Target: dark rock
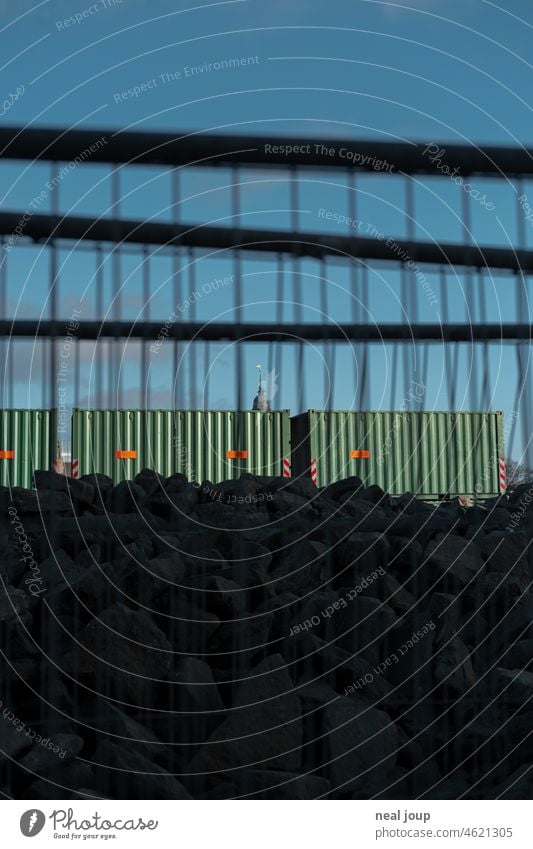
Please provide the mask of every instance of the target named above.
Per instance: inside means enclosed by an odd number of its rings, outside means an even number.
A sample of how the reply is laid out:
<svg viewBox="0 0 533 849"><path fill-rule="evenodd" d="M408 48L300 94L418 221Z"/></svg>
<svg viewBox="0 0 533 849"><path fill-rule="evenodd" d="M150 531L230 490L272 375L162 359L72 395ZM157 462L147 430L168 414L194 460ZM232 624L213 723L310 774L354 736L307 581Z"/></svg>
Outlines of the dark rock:
<svg viewBox="0 0 533 849"><path fill-rule="evenodd" d="M391 501L382 488L375 484L366 488L362 496L364 500L372 504L384 504L389 507Z"/></svg>
<svg viewBox="0 0 533 849"><path fill-rule="evenodd" d="M114 486L110 478L95 475L76 480L38 470L35 491L18 490L19 517L31 551L32 569L21 560L23 550L6 513L0 516L0 581L0 637L3 645L0 746L6 753L0 780L14 798L215 798L310 799L494 798L499 794L530 794L531 784L524 771L533 756L530 701L533 694L533 546L533 505L521 510L528 490L473 506L459 497L434 506L408 494L392 497L354 477L318 490L310 480L247 476L219 483L189 483L182 474L165 479L145 469L134 480ZM41 730L45 739L72 741L67 761L18 730L18 726ZM26 581L38 574L43 592L33 596ZM0 488L0 500L10 503L6 488ZM49 503L41 516L38 497Z"/></svg>
<svg viewBox="0 0 533 849"><path fill-rule="evenodd" d="M411 492L408 491L401 496L391 497L391 504L392 508L408 515L418 513L419 501L415 495Z"/></svg>
<svg viewBox="0 0 533 849"><path fill-rule="evenodd" d="M93 798L100 798L98 791L94 786L94 772L88 764L78 761L71 761L64 766L48 773L46 779L39 779L31 784L26 792L27 796L32 799L56 799L60 797L68 799Z"/></svg>
<svg viewBox="0 0 533 849"><path fill-rule="evenodd" d="M95 543L76 553L76 557L75 559L76 565L82 569L89 569L101 563L104 559L104 548L101 544Z"/></svg>
<svg viewBox="0 0 533 849"><path fill-rule="evenodd" d="M342 793L359 788L363 789L372 776L373 767L382 778L395 767L398 739L397 731L389 716L383 711L368 707L354 699L341 698L325 708L323 712L323 731L325 735L325 761L320 765L321 771L330 782L332 792Z"/></svg>
<svg viewBox="0 0 533 849"><path fill-rule="evenodd" d="M333 643L328 643L310 632L290 637L295 657L299 661L292 675L298 674L300 680L313 682L322 677L327 677L330 686L340 694L350 696L363 694L367 700L374 704L386 700L392 689L380 669L376 668L363 657L344 650Z"/></svg>
<svg viewBox="0 0 533 849"><path fill-rule="evenodd" d="M501 612L500 616L492 618L490 639L486 640L479 649L481 655L487 654L487 660L494 658L495 654L508 646L515 640L533 638L533 595L529 594L515 603L511 609Z"/></svg>
<svg viewBox="0 0 533 849"><path fill-rule="evenodd" d="M250 508L265 500L262 483L258 479L250 476L225 481L215 485L211 493L207 493L208 498L220 500L224 503L236 506L246 506Z"/></svg>
<svg viewBox="0 0 533 849"><path fill-rule="evenodd" d="M447 778L443 778L439 783L425 789L419 797L423 799L448 800L455 800L464 798L471 786L471 784L465 772L456 769L451 776Z"/></svg>
<svg viewBox="0 0 533 849"><path fill-rule="evenodd" d="M383 646L384 659L392 659L386 673L387 681L396 686L395 697L400 700L420 699L431 691L433 685L431 660L433 637L436 626L429 613L420 611L405 617L395 628L389 631Z"/></svg>
<svg viewBox="0 0 533 849"><path fill-rule="evenodd" d="M167 747L166 743L160 740L147 725L139 722L126 714L110 702L99 702L97 706L98 720L95 732L98 742L108 737L110 743L131 749L149 759L157 762L165 756Z"/></svg>
<svg viewBox="0 0 533 849"><path fill-rule="evenodd" d="M151 513L162 518L175 521L177 518L184 519L189 516L198 506L199 501L198 490L193 484L188 484L180 489L173 487L153 493L147 502L147 506Z"/></svg>
<svg viewBox="0 0 533 849"><path fill-rule="evenodd" d="M171 675L172 680L176 682L175 704L179 707L180 712L187 712L199 720L195 725L202 729L202 741L226 718L227 712L222 701L210 667L206 662L192 657L182 657L176 662Z"/></svg>
<svg viewBox="0 0 533 849"><path fill-rule="evenodd" d="M487 599L487 603L496 608L507 610L511 608L514 602L524 595L528 588L530 582L515 574L508 575L497 572L489 572L483 576L479 590L480 597Z"/></svg>
<svg viewBox="0 0 533 849"><path fill-rule="evenodd" d="M310 478L304 477L298 477L294 478L269 478L263 485L263 490L269 492L277 497L278 495L291 496L296 496L298 501L299 497L306 501L310 501L316 498L318 494L317 488Z"/></svg>
<svg viewBox="0 0 533 849"><path fill-rule="evenodd" d="M73 583L78 579L82 577L82 571L67 553L61 548L39 565L39 571L35 570L26 574L22 583L25 585L27 581L35 580L36 576L41 578L40 586L46 591L56 588L62 585L69 585Z"/></svg>
<svg viewBox="0 0 533 849"><path fill-rule="evenodd" d="M332 499L339 501L346 501L364 490L363 483L359 477L353 476L329 485L321 490L323 494Z"/></svg>
<svg viewBox="0 0 533 849"><path fill-rule="evenodd" d="M533 673L524 671L519 669L512 670L501 668L497 668L496 673L497 691L505 700L506 704L522 708L530 702L533 696Z"/></svg>
<svg viewBox="0 0 533 849"><path fill-rule="evenodd" d="M416 540L396 535L397 527L390 529L393 533L387 537L390 544L390 557L389 561L390 567L396 569L403 575L411 574L415 572L423 559L423 546L420 540ZM416 530L421 530L419 526Z"/></svg>
<svg viewBox="0 0 533 849"><path fill-rule="evenodd" d="M386 567L388 563L390 547L386 537L380 533L352 533L347 540L339 545L335 552L335 572L333 582L333 586L354 586L359 584L361 578L365 578L371 573Z"/></svg>
<svg viewBox="0 0 533 849"><path fill-rule="evenodd" d="M272 496L272 501L268 502L270 510L274 514L282 514L290 516L296 516L300 518L306 518L315 515L313 509L312 504L307 496L290 493L284 490L279 490Z"/></svg>
<svg viewBox="0 0 533 849"><path fill-rule="evenodd" d="M529 672L533 672L533 638L519 641L511 647L499 661L499 665L507 669L524 669Z"/></svg>
<svg viewBox="0 0 533 849"><path fill-rule="evenodd" d="M424 555L429 564L435 571L453 590L462 589L470 582L478 577L482 566L481 556L479 548L475 542L450 534L440 534L429 542L425 550Z"/></svg>
<svg viewBox="0 0 533 849"><path fill-rule="evenodd" d="M183 474L179 473L176 473L166 478L163 485L166 492L177 492L181 491L187 487L188 483L187 477Z"/></svg>
<svg viewBox="0 0 533 849"><path fill-rule="evenodd" d="M87 483L93 486L96 492L102 493L107 490L113 488L114 484L112 478L104 474L98 473L91 473L80 477L79 481L83 483Z"/></svg>
<svg viewBox="0 0 533 849"><path fill-rule="evenodd" d="M170 605L171 615L167 620L158 619L160 627L164 629L172 646L174 651L189 654L201 653L205 652L211 639L219 627L220 621L217 616L204 610L183 596L179 595L173 598Z"/></svg>
<svg viewBox="0 0 533 849"><path fill-rule="evenodd" d="M401 616L413 610L416 604L414 596L409 592L390 574L385 574L383 584L383 590L379 597L399 616Z"/></svg>
<svg viewBox="0 0 533 849"><path fill-rule="evenodd" d="M63 661L67 674L87 676L93 682L103 676L109 678L113 690L134 701L140 698L145 685L149 685L154 681L166 678L171 662L171 646L163 633L145 613L133 611L121 604L117 604L99 614L99 619L91 621L82 631L78 639L80 645L68 652Z"/></svg>
<svg viewBox="0 0 533 849"><path fill-rule="evenodd" d="M274 616L267 612L232 622L224 621L220 623L207 645L208 652L214 654L221 666L245 669L249 669L257 655L265 654L269 648L268 643Z"/></svg>
<svg viewBox="0 0 533 849"><path fill-rule="evenodd" d="M83 747L83 739L77 735L69 734L56 734L35 743L31 750L20 759L20 765L29 771L39 774L57 770L61 765L66 763L80 753Z"/></svg>
<svg viewBox="0 0 533 849"><path fill-rule="evenodd" d="M343 506L342 514L350 517L353 523L353 532L365 533L378 532L383 533L391 531L395 521L382 509L376 505L371 506L367 501L358 500L349 502Z"/></svg>
<svg viewBox="0 0 533 849"><path fill-rule="evenodd" d="M266 575L272 561L272 552L264 545L242 536L233 543L231 550L222 549L223 554L225 554L234 580L243 585L247 583L247 578L252 568L257 581L257 575L262 574ZM261 581L264 583L264 576Z"/></svg>
<svg viewBox="0 0 533 849"><path fill-rule="evenodd" d="M1 522L6 513L9 506L11 505L12 499L10 488L6 486L0 485L0 522Z"/></svg>
<svg viewBox="0 0 533 849"><path fill-rule="evenodd" d="M108 510L113 513L137 513L139 508L146 502L147 498L145 490L140 486L129 481L123 481L107 492L106 496L105 505Z"/></svg>
<svg viewBox="0 0 533 849"><path fill-rule="evenodd" d="M396 614L387 604L369 596L358 596L350 600L350 591L343 588L339 590L339 599L345 603L336 611L332 612L331 619L338 645L348 651L353 652L364 649L377 640L382 640L398 620Z"/></svg>
<svg viewBox="0 0 533 849"><path fill-rule="evenodd" d="M490 592L489 582L492 578L492 588L496 588L501 581L508 587L516 586L516 592L510 592L511 597L521 595L527 591L531 582L528 558L528 541L524 533L518 532L511 534L500 531L495 531L482 537L480 544L481 552L485 560L489 579L486 586L486 593Z"/></svg>
<svg viewBox="0 0 533 849"><path fill-rule="evenodd" d="M237 687L234 703L228 717L209 739L194 760L192 767L194 772L222 772L238 767L255 767L260 763L270 769L293 771L299 769L301 762L302 728L300 701L293 689L291 680L285 669L284 659L278 654L267 658L253 669L251 674ZM240 743L235 745L236 738Z"/></svg>
<svg viewBox="0 0 533 849"><path fill-rule="evenodd" d="M0 715L0 751L2 759L7 758L16 758L31 747L33 743L33 739L24 732L24 725L9 707L4 702L3 707L2 715ZM10 718L13 713L13 720Z"/></svg>
<svg viewBox="0 0 533 849"><path fill-rule="evenodd" d="M275 586L276 592L296 592L304 588L310 589L319 585L323 579L324 560L327 550L324 544L316 541L302 540L284 550L274 569L270 573Z"/></svg>
<svg viewBox="0 0 533 849"><path fill-rule="evenodd" d="M533 793L533 773L531 765L522 766L498 784L494 784L487 786L482 783L475 787L471 788L464 794L464 798L469 799L503 799L530 800Z"/></svg>
<svg viewBox="0 0 533 849"><path fill-rule="evenodd" d="M330 783L325 779L315 775L301 775L297 773L285 772L267 769L263 770L248 770L239 775L238 783L235 788L235 797L243 796L254 799L312 800L321 798L327 795L330 789Z"/></svg>
<svg viewBox="0 0 533 849"><path fill-rule="evenodd" d="M205 603L208 610L214 613L222 620L237 617L245 610L246 598L247 589L239 586L236 582L221 575L214 575L208 580L206 588Z"/></svg>
<svg viewBox="0 0 533 849"><path fill-rule="evenodd" d="M136 564L123 575L120 580L120 585L129 597L146 605L164 593L169 593L172 588L180 588L185 572L185 567L179 554L175 552L173 553L163 554L149 560L146 565Z"/></svg>
<svg viewBox="0 0 533 849"><path fill-rule="evenodd" d="M15 487L13 490L13 502L15 507L21 515L31 514L56 513L72 513L72 501L68 494L59 490L32 490Z"/></svg>
<svg viewBox="0 0 533 849"><path fill-rule="evenodd" d="M52 586L47 596L47 602L56 614L66 614L71 613L77 602L82 606L79 615L86 621L88 614L93 614L98 610L102 610L109 606L110 598L115 595L117 582L116 572L108 562L81 571L69 579L68 583L58 583Z"/></svg>
<svg viewBox="0 0 533 849"><path fill-rule="evenodd" d="M441 532L449 535L452 530L457 529L464 514L462 507L456 503L445 503L439 505L424 517L424 529L433 534Z"/></svg>
<svg viewBox="0 0 533 849"><path fill-rule="evenodd" d="M435 683L444 685L456 693L463 694L475 686L477 679L473 668L471 655L467 648L459 638L455 637L444 644L435 654Z"/></svg>
<svg viewBox="0 0 533 849"><path fill-rule="evenodd" d="M486 534L488 534L492 531L500 531L508 527L512 517L507 509L502 507L495 507L487 512L487 517L483 524L483 528Z"/></svg>
<svg viewBox="0 0 533 849"><path fill-rule="evenodd" d="M2 556L0 563L0 574L5 583L16 585L27 570L30 560L25 560L22 558L35 558L34 543L31 539L28 540L29 550L24 551L24 546L15 546L9 543L6 536L0 540L0 549Z"/></svg>
<svg viewBox="0 0 533 849"><path fill-rule="evenodd" d="M35 470L34 475L35 488L40 491L57 491L67 493L71 499L81 505L89 505L93 503L95 496L95 488L94 484L86 479L76 479L52 472L47 471Z"/></svg>
<svg viewBox="0 0 533 849"><path fill-rule="evenodd" d="M455 596L444 593L435 593L431 596L430 605L430 610L432 621L434 621L436 626L434 641L435 647L445 643L453 638L457 631L460 611L459 605L459 601Z"/></svg>
<svg viewBox="0 0 533 849"><path fill-rule="evenodd" d="M4 586L0 588L0 623L15 623L29 610L32 605L29 595L21 589L16 589L9 586Z"/></svg>
<svg viewBox="0 0 533 849"><path fill-rule="evenodd" d="M147 496L149 496L158 491L163 489L166 480L156 472L150 469L144 469L139 473L138 473L134 479L134 483L143 489Z"/></svg>
<svg viewBox="0 0 533 849"><path fill-rule="evenodd" d="M126 749L108 741L101 741L98 745L92 758L93 764L98 768L98 773L104 786L109 785L115 797L122 798L144 799L148 798L157 799L187 799L191 798L183 785L172 775L139 753ZM109 767L106 771L103 766Z"/></svg>

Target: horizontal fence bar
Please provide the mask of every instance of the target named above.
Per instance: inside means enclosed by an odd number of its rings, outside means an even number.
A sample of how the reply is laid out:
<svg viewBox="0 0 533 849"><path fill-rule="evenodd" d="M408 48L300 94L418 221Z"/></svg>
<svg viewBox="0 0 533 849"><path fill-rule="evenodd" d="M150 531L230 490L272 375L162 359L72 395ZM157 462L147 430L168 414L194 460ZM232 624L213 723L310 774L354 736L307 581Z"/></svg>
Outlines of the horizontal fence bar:
<svg viewBox="0 0 533 849"><path fill-rule="evenodd" d="M174 166L236 163L263 166L294 166L355 168L372 173L380 173L375 162L384 161L399 173L441 175L430 155L437 156L452 170L458 168L461 175L481 174L489 176L533 175L533 150L519 147L491 146L480 147L446 142L395 142L374 140L268 136L236 136L206 133L202 131L191 132L181 136L163 132L116 131L108 129L76 130L5 127L0 130L0 157L8 159L70 161L89 151L88 162L166 165ZM100 141L97 150L91 150Z"/></svg>
<svg viewBox="0 0 533 849"><path fill-rule="evenodd" d="M270 253L289 253L293 256L320 258L331 256L364 259L471 267L476 269L496 268L527 273L533 271L533 251L449 243L440 244L420 241L404 241L391 238L370 238L303 232L292 233L280 230L240 229L199 225L180 225L171 223L130 220L95 219L88 217L41 215L31 215L24 221L23 213L1 212L0 217L0 234L12 236L6 242L8 249L20 237L28 237L36 241L53 239L88 240L99 242L150 244L169 246L183 246L216 250L236 249L247 251L264 251Z"/></svg>
<svg viewBox="0 0 533 849"><path fill-rule="evenodd" d="M264 323L176 323L170 326L166 323L164 327L164 337L160 337L162 326L161 322L134 323L129 321L81 321L75 335L80 340L93 340L101 338L146 339L169 338L179 340L207 340L276 341L297 342L302 340L383 342L392 341L462 342L509 341L532 341L533 324L446 324L396 324L366 325L360 324L336 325L293 323L283 325ZM32 320L1 320L0 325L0 337L55 337L60 339L66 332L67 320L44 321Z"/></svg>

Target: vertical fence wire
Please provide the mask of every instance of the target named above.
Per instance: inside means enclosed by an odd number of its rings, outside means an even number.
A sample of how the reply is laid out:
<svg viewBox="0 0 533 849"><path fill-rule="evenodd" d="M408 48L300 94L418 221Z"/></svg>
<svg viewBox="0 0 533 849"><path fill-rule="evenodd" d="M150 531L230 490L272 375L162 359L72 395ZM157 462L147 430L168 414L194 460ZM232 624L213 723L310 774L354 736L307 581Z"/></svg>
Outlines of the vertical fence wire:
<svg viewBox="0 0 533 849"><path fill-rule="evenodd" d="M13 401L14 385L12 369L13 360L12 339L3 337L0 346L1 358L2 406L13 407ZM0 243L1 256L0 265L0 315L4 316L8 316L8 253L4 236L2 236Z"/></svg>
<svg viewBox="0 0 533 849"><path fill-rule="evenodd" d="M93 377L93 390L88 383L88 406L104 406L100 396L103 390L104 376L104 353L106 349L104 342L97 339L94 344L93 351L93 356L95 359L95 365ZM96 319L100 323L104 318L104 252L101 244L97 242L95 253L96 268L94 274Z"/></svg>
<svg viewBox="0 0 533 849"><path fill-rule="evenodd" d="M141 365L140 394L141 408L146 409L151 409L151 382L148 370L148 342L144 337L141 341ZM148 244L143 246L142 277L142 303L141 320L149 322L151 313L150 306L150 295L151 291L150 280L150 256Z"/></svg>
<svg viewBox="0 0 533 849"><path fill-rule="evenodd" d="M188 344L187 351L187 355L183 361L189 365L189 389L187 399L187 406L195 410L198 405L197 401L198 391L198 379L197 356L199 342L195 341ZM187 254L187 258L189 289L189 298L191 299L190 314L190 318L194 323L196 316L196 299L195 297L197 281L197 270L195 253L193 249L188 249Z"/></svg>
<svg viewBox="0 0 533 849"><path fill-rule="evenodd" d="M111 354L109 358L108 387L109 407L121 407L121 364L118 351L119 345L119 337L116 332L110 342ZM118 230L112 253L111 267L112 279L112 315L114 322L119 322L121 318L121 261L119 247ZM117 225L120 217L121 186L119 166L112 168L111 177L111 204L113 212L113 220Z"/></svg>
<svg viewBox="0 0 533 849"><path fill-rule="evenodd" d="M415 213L414 180L410 176L405 179L405 190L406 232L409 257L407 263L402 263L402 277L405 284L404 297L405 295L404 305L409 323L416 324L418 320L418 300L416 290L416 278L414 272L409 270L409 264L412 260L413 246L415 239L415 232L416 224ZM413 379L413 373L418 367L419 354L423 346L416 343L412 346L403 344L403 368L404 398L410 406L409 395L410 385Z"/></svg>
<svg viewBox="0 0 533 849"><path fill-rule="evenodd" d="M296 238L300 230L299 199L298 170L292 166L289 171L290 188L291 230L294 238L292 256L292 267L291 292L294 298L294 306L293 313L296 324L300 324L303 319L303 303L301 269L300 250ZM296 375L297 412L301 413L305 408L306 387L304 343L300 340L296 341L295 357Z"/></svg>
<svg viewBox="0 0 533 849"><path fill-rule="evenodd" d="M238 325L242 324L244 312L242 281L242 264L241 251L237 248L232 251L232 259L234 271L234 307L235 323ZM241 170L239 166L234 165L231 172L232 176L231 183L231 220L235 235L234 242L238 245L238 237L237 233L241 220L241 197L240 190ZM236 384L237 410L244 410L244 392L243 388L244 374L244 361L243 342L237 341L235 350L236 374L235 372Z"/></svg>
<svg viewBox="0 0 533 849"><path fill-rule="evenodd" d="M179 309L182 300L180 254L179 248L174 244L172 251L172 292L173 302L171 311L176 317L176 321L180 321L181 313ZM173 398L173 408L183 406L183 393L179 388L183 386L180 365L180 342L174 337L172 345L172 376ZM174 224L178 224L180 217L180 178L181 172L177 169L173 169L171 176L171 194L172 220Z"/></svg>
<svg viewBox="0 0 533 849"><path fill-rule="evenodd" d="M366 261L362 263L354 257L349 261L350 289L350 313L352 324L367 323L369 317L364 311L365 304L368 310L368 269ZM369 353L369 349L367 345L359 343L355 340L350 340L349 356L353 361L354 387L356 387L355 402L358 409L368 409L367 386L367 368ZM353 221L358 221L358 191L356 175L351 170L347 176L348 198L348 215Z"/></svg>

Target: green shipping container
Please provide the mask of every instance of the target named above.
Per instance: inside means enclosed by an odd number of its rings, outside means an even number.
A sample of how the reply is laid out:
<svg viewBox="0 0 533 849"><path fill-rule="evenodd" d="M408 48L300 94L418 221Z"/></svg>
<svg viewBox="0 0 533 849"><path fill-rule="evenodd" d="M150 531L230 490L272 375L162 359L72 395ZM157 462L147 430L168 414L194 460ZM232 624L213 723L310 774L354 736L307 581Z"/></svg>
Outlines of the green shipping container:
<svg viewBox="0 0 533 849"><path fill-rule="evenodd" d="M32 488L33 484L33 470L51 470L57 453L57 414L55 410L0 409L0 484L4 486Z"/></svg>
<svg viewBox="0 0 533 849"><path fill-rule="evenodd" d="M481 497L496 496L505 490L503 412L367 412L310 410L291 419L292 475L310 475L319 487L354 475L360 477L365 485L377 484L391 494L413 493L428 499L438 499L444 496L471 495Z"/></svg>
<svg viewBox="0 0 533 849"><path fill-rule="evenodd" d="M219 482L226 479L235 478L246 472L261 475L283 475L284 464L290 456L290 419L288 410L263 413L255 411L144 410L88 410L74 409L72 420L72 460L78 462L78 476L98 471L112 477L115 482L132 478L144 468L150 468L165 476L177 473L184 473L189 480Z"/></svg>

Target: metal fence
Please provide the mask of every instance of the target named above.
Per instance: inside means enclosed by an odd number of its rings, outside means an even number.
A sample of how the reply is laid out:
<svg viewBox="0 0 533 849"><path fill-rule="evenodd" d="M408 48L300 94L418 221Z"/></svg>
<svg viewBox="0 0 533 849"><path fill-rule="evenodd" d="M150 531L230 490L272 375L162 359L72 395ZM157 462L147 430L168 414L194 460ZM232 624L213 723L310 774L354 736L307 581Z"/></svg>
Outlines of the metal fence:
<svg viewBox="0 0 533 849"><path fill-rule="evenodd" d="M1 214L0 326L2 365L2 407L58 407L67 422L71 407L251 408L258 360L268 372L273 406L297 413L309 408L394 409L409 401L412 380L428 387L419 409L503 410L506 418L507 454L532 465L529 356L529 276L533 267L527 182L533 175L533 160L528 150L438 144L216 136L202 133L183 135L101 130L38 130L15 128L0 131L0 154L5 188Z"/></svg>
<svg viewBox="0 0 533 849"><path fill-rule="evenodd" d="M68 444L72 408L250 409L257 390L256 364L264 367L272 409L349 409L505 410L506 453L532 466L529 290L533 263L527 181L533 177L533 156L527 150L429 144L216 136L200 133L183 136L102 130L38 130L15 128L0 130L2 187L0 289L1 407L58 408L59 438ZM135 564L146 555L137 539L137 516L119 516L100 540L105 515L60 519L49 510L43 535L38 515L26 516L21 534L34 540L34 555L51 589L62 576L64 583L32 611L35 645L27 647L26 621L2 645L8 704L26 703L33 728L52 734L69 717L84 723L84 737L95 745L105 731L124 743L139 733L119 722L112 703L154 728L178 753L167 767L176 773L206 735L205 716L183 705L181 692L158 652L145 682L119 671L133 658L142 672L150 649L149 634L128 633L125 658L112 642L91 642L89 663L103 661L96 691L79 681L80 664L67 636L78 635L96 610L109 630L121 636L113 562L123 565L128 593L149 603L153 586ZM207 591L200 583L165 598L165 610L151 611L178 655L213 655L217 680L224 695L248 672L250 657L267 639L255 630L220 628L220 642L190 642L189 623L199 622ZM271 643L287 647L285 658L299 665L302 678L321 674L339 688L339 668L310 651L300 658L287 636L295 620L289 609ZM451 737L471 715L450 699L427 697L427 726L438 716ZM211 528L190 534L188 567L213 557ZM126 795L134 767L107 771L98 788L103 795ZM469 644L482 646L487 629L497 652L505 652L505 627L491 630L477 615L470 626ZM505 758L509 747L500 736L489 753L480 751L480 771ZM96 595L98 582L73 569L73 560L103 572L101 596ZM258 610L264 588L243 574L248 594ZM317 726L313 740L320 758L325 739L315 710ZM405 694L406 709L420 697L408 678ZM242 563L226 538L221 556ZM241 557L260 561L265 551L259 546ZM408 587L427 601L430 586ZM219 666L221 656L231 658L231 669ZM451 747L452 767L463 757ZM245 545L230 529L231 545Z"/></svg>

